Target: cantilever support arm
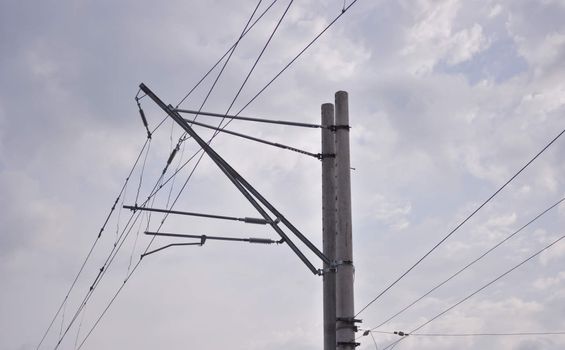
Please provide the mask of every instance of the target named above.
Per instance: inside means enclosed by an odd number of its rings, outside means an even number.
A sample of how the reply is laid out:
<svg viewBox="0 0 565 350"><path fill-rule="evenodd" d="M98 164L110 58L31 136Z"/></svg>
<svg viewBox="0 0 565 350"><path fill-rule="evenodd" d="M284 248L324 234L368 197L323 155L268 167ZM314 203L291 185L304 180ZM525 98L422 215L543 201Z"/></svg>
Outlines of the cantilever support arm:
<svg viewBox="0 0 565 350"><path fill-rule="evenodd" d="M289 238L288 236L269 215L261 205L257 201L261 202L266 208L316 255L325 263L330 264L330 260L276 209L221 157L210 147L209 143L205 142L188 124L179 113L175 111L158 98L146 85L142 83L139 88L148 96L191 136L216 164L225 175L248 200L279 235L303 262L314 274L321 275L322 271L316 268Z"/></svg>

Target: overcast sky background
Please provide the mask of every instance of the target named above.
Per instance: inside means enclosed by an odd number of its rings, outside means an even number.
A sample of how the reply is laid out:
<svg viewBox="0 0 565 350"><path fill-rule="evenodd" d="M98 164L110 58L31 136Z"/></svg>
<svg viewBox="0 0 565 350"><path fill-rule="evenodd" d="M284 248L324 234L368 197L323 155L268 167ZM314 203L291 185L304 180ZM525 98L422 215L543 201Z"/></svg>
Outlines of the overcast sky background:
<svg viewBox="0 0 565 350"><path fill-rule="evenodd" d="M241 115L318 123L321 103L332 102L335 91L348 90L350 102L356 310L360 310L497 189L565 127L565 2L561 0L529 1L391 1L359 0L335 25ZM257 1L33 1L3 0L0 4L0 274L0 349L35 349L81 265L146 138L133 96L143 81L167 103L176 104L234 42L254 9ZM322 345L321 277L312 275L287 246L258 246L210 241L203 247L174 247L145 258L82 349L320 349ZM362 328L372 328L565 196L565 140L559 140L423 263L362 314ZM510 332L565 331L565 245L563 241L419 331L425 333ZM321 248L321 177L319 160L220 134L212 145L293 223ZM411 330L564 234L565 208L561 204L457 278L378 331ZM344 7L343 1L296 1L292 6L232 110L236 112ZM208 158L204 157L174 209L240 216L258 216ZM119 286L150 240L143 235L145 215L134 228L89 303L65 337L60 349L76 349ZM288 2L279 0L238 47L203 110L224 113ZM90 286L131 212L116 209L66 305L40 348L51 350ZM395 349L564 349L565 336L474 338L410 337ZM162 226L164 231L214 235L277 237L268 227L173 216ZM235 122L228 128L319 153L320 131ZM146 198L181 132L167 120L154 135L138 197ZM197 110L213 80L209 79L181 106ZM133 205L140 177L140 165L129 180L124 203ZM147 99L141 101L152 128L165 116ZM171 198L177 194L193 162L175 180ZM165 186L153 205L163 209L171 187ZM190 139L183 144L183 160L198 149ZM396 337L374 333L380 350ZM362 350L376 348L369 336L360 338ZM154 215L149 228L156 229L162 217ZM175 241L159 238L152 248Z"/></svg>

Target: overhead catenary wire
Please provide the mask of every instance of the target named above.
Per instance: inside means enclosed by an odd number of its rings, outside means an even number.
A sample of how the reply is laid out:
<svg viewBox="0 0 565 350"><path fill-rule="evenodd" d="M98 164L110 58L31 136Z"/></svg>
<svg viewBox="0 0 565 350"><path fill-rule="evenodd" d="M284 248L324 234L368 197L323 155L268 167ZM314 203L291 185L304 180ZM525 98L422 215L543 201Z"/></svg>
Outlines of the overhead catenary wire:
<svg viewBox="0 0 565 350"><path fill-rule="evenodd" d="M466 296L459 301L450 306L423 323L416 327L405 334L412 334L439 318L456 307L460 305L482 291L514 271L542 253L547 250L554 246L564 239L565 239L565 235L564 234L541 249L537 251L522 261L482 286ZM407 338L403 337L396 343L394 345L390 344L386 349L391 346L396 346L397 343Z"/></svg>
<svg viewBox="0 0 565 350"><path fill-rule="evenodd" d="M565 129L564 129L546 145L499 188L454 228L429 250L420 258L396 279L385 288L356 314L355 317L359 315L401 280L425 259L442 244L457 231L488 203L504 189L543 153L565 133Z"/></svg>
<svg viewBox="0 0 565 350"><path fill-rule="evenodd" d="M118 203L121 196L123 195L131 176L139 161L148 143L148 138L143 145L130 171L127 176L121 189L120 190L118 195L105 219L103 224L100 229L87 254L82 263L66 294L41 339L36 348L37 350L41 347L55 320L58 316L69 297L92 254L96 246Z"/></svg>
<svg viewBox="0 0 565 350"><path fill-rule="evenodd" d="M141 211L132 213L122 232L99 271L94 281L82 301L62 336L57 343L54 349L55 350L57 349L79 315L87 304L96 289L107 272L112 263L135 225L141 214ZM166 171L168 165L166 164L163 171L154 186L146 200L141 205L142 208L165 186L161 183ZM194 156L188 160L193 160Z"/></svg>
<svg viewBox="0 0 565 350"><path fill-rule="evenodd" d="M479 261L503 244L532 224L547 213L565 201L565 196L541 212L525 224L489 249L453 274L449 277L436 285L427 292L385 320L378 325L370 329L372 331L383 326L392 320L435 291Z"/></svg>
<svg viewBox="0 0 565 350"><path fill-rule="evenodd" d="M137 215L135 212L131 214L129 219L117 240L114 244L110 252L99 271L94 281L82 301L62 336L56 344L55 349L57 349L68 332L90 299L102 279L108 270L139 218L141 212L137 213ZM140 205L143 207L163 188L164 184L161 183L170 163L172 157L170 156L166 163L162 172L146 200ZM188 160L192 160L193 157Z"/></svg>

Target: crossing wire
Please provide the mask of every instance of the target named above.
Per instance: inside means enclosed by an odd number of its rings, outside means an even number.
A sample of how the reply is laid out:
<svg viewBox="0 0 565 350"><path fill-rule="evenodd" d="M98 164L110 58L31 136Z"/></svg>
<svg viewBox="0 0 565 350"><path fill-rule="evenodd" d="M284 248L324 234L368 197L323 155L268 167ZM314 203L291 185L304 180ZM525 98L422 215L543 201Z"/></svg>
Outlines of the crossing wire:
<svg viewBox="0 0 565 350"><path fill-rule="evenodd" d="M518 176L556 141L565 133L565 128L532 158L518 171L498 189L486 200L453 229L409 268L383 290L359 311L355 316L356 317L365 310L383 295L401 280L425 259L468 221L479 211L497 195Z"/></svg>
<svg viewBox="0 0 565 350"><path fill-rule="evenodd" d="M419 330L430 323L434 321L445 314L474 296L490 286L533 259L538 256L545 251L549 249L564 239L565 235L563 235L558 238L549 244L528 257L487 283L482 286L465 297L456 303L447 308L441 312L437 314L429 320L423 323L406 334L411 334ZM394 346L401 341L407 337L403 337L393 345L391 343L386 349L391 346Z"/></svg>
<svg viewBox="0 0 565 350"><path fill-rule="evenodd" d="M411 303L403 308L399 311L382 322L378 325L370 329L372 331L383 326L392 320L435 291L457 276L470 267L482 259L493 251L529 226L543 216L548 212L559 205L565 201L565 197L564 197L540 213L528 222L486 251L478 257L453 274L451 276L435 286L423 295L415 300Z"/></svg>

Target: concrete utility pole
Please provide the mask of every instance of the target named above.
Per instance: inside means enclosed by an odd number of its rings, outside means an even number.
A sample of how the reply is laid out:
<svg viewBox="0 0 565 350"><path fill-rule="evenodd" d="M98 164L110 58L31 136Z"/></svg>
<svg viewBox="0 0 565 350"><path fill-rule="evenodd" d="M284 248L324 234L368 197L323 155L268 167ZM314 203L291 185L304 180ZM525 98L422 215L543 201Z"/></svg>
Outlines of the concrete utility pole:
<svg viewBox="0 0 565 350"><path fill-rule="evenodd" d="M335 262L337 267L336 280L336 334L337 350L353 350L359 344L355 344L355 322L360 322L354 319L354 271L352 245L351 185L350 170L349 120L348 101L348 94L344 91L338 91L335 95L335 113L336 125L335 129L336 147L336 186L337 214L336 257Z"/></svg>
<svg viewBox="0 0 565 350"><path fill-rule="evenodd" d="M322 221L323 243L323 252L328 258L332 262L336 260L336 213L337 215L336 197L335 157L332 156L322 157ZM336 350L336 275L334 267L327 263L324 264L323 285L323 309L324 331L324 350ZM321 151L323 155L335 155L335 133L326 127L331 127L335 125L334 106L330 103L326 103L321 106L321 125L323 126L321 134L321 140L322 144Z"/></svg>

